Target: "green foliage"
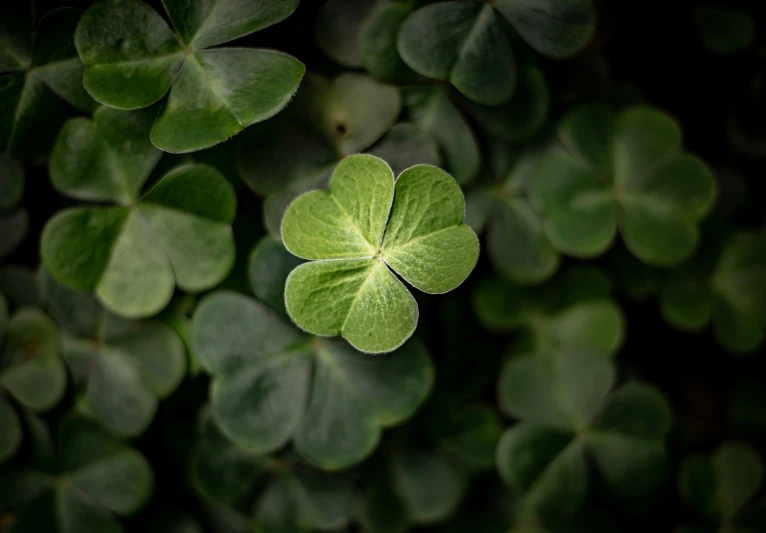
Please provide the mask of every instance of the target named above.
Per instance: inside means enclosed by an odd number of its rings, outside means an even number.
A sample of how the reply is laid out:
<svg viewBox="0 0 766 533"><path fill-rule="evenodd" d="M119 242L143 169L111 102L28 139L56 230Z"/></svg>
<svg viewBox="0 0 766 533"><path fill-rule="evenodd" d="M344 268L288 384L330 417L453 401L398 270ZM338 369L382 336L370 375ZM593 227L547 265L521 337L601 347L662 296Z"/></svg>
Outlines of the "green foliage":
<svg viewBox="0 0 766 533"><path fill-rule="evenodd" d="M15 510L26 504L13 523L13 530L22 533L31 533L41 531L76 531L87 533L122 531L114 515L129 515L135 513L147 500L151 494L153 482L152 470L144 457L134 449L100 432L96 427L81 419L72 419L67 422L61 432L55 460L41 460L16 468L5 470L0 478L0 498L2 510Z"/></svg>
<svg viewBox="0 0 766 533"><path fill-rule="evenodd" d="M161 16L141 0L100 0L87 10L77 28L75 43L85 67L84 84L89 93L99 102L118 109L137 109L150 106L169 94L151 129L151 141L162 150L177 153L189 152L212 146L226 140L254 123L268 119L283 109L295 92L305 71L304 65L290 56L276 51L244 48L212 48L277 23L290 15L297 5L297 0L243 2L239 0L207 1L166 0L163 5L173 25L173 31Z"/></svg>
<svg viewBox="0 0 766 533"><path fill-rule="evenodd" d="M499 379L498 400L502 411L521 420L504 433L498 446L497 463L501 478L510 486L524 494L524 506L533 511L556 515L573 515L582 507L587 495L589 479L587 457L591 457L604 481L618 493L627 497L648 493L657 486L664 472L666 455L663 439L671 425L670 408L660 392L648 385L628 382L609 394L617 378L612 363L596 354L573 351L522 354L508 361Z"/></svg>
<svg viewBox="0 0 766 533"><path fill-rule="evenodd" d="M546 232L553 245L562 252L579 257L594 257L606 251L613 242L618 228L629 251L645 263L662 266L677 264L692 253L698 238L697 223L709 213L715 198L715 180L701 160L680 150L681 134L679 127L671 118L657 110L645 107L634 107L616 114L608 108L587 106L570 111L558 125L557 134L560 145L554 147L537 169L538 176L530 186L530 200L544 215Z"/></svg>
<svg viewBox="0 0 766 533"><path fill-rule="evenodd" d="M428 294L441 294L454 289L464 281L473 269L478 258L479 246L476 236L463 222L464 204L462 192L451 176L436 167L417 165L406 170L396 179L384 161L371 156L358 155L346 158L335 169L327 191L316 191L304 194L289 206L282 223L282 233L286 248L299 257L313 261L297 267L288 277L285 290L285 302L288 313L298 326L310 333L325 336L341 335L361 352L376 353L392 351L403 344L413 333L417 324L418 308L413 297L391 271L395 272L413 286Z"/></svg>
<svg viewBox="0 0 766 533"><path fill-rule="evenodd" d="M218 171L205 165L189 164L172 169L144 194L139 194L162 153L149 143L147 136L154 110L123 112L104 107L95 112L94 119L73 119L64 126L52 154L50 171L54 186L64 194L77 199L113 202L119 207L78 207L59 212L48 222L42 236L41 249L44 265L58 281L77 290L95 291L100 301L111 311L128 318L144 317L157 313L170 301L175 285L190 292L198 292L215 286L229 273L234 261L234 242L230 224L234 220L236 200L233 188Z"/></svg>
<svg viewBox="0 0 766 533"><path fill-rule="evenodd" d="M651 2L628 0L7 0L0 3L0 531L10 533L605 533L652 530L682 533L759 533L766 523L763 453L766 419L763 343L766 330L766 257L763 15L766 7L744 2Z"/></svg>

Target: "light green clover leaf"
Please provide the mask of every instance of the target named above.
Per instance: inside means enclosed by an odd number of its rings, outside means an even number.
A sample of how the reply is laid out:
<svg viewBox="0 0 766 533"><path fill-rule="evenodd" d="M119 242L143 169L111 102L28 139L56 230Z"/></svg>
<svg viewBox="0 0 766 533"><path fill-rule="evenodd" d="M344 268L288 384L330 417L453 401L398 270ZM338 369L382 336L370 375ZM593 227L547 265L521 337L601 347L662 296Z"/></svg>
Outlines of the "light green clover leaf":
<svg viewBox="0 0 766 533"><path fill-rule="evenodd" d="M26 160L33 160L45 155L50 148L67 113L65 102L83 111L91 111L99 105L87 94L82 84L84 67L77 54L73 38L76 26L82 15L80 10L69 8L55 9L44 15L35 28L33 2L29 0L19 0L0 4L0 19L10 23L0 26L0 151L7 151L15 157Z"/></svg>
<svg viewBox="0 0 766 533"><path fill-rule="evenodd" d="M1 153L0 158L0 260L15 250L18 245L22 242L28 230L29 218L27 211L18 205L22 198L24 192L25 178L23 166L6 153Z"/></svg>
<svg viewBox="0 0 766 533"><path fill-rule="evenodd" d="M431 78L448 81L469 99L485 105L499 105L508 101L513 94L518 75L514 54L502 22L504 18L532 48L549 57L562 58L575 54L587 44L595 31L595 10L592 0L562 0L541 2L534 0L496 0L484 2L464 1L447 1L428 5L416 11L404 22L398 34L398 50L402 60L417 73Z"/></svg>
<svg viewBox="0 0 766 533"><path fill-rule="evenodd" d="M616 381L616 371L611 362L596 353L566 352L525 353L511 358L503 369L498 384L498 400L502 411L520 421L504 432L497 449L497 467L503 482L525 494L523 506L531 511L558 516L573 516L581 508L587 495L589 474L588 457L592 458L605 483L619 494L628 497L645 494L655 488L663 476L666 456L663 439L670 428L672 420L669 406L662 394L652 386L639 383L628 383L609 393Z"/></svg>
<svg viewBox="0 0 766 533"><path fill-rule="evenodd" d="M274 24L288 17L297 8L298 0L256 0L244 3L233 0L204 1L164 0L163 5L173 26L169 27L164 18L141 0L99 0L88 9L77 27L75 42L81 58L86 67L83 81L88 92L101 103L121 109L139 109L153 104L169 94L151 130L151 141L162 150L177 153L195 151L220 143L253 124L267 119L281 111L293 96L305 72L305 66L293 57L273 50L242 48L212 48Z"/></svg>
<svg viewBox="0 0 766 533"><path fill-rule="evenodd" d="M280 315L253 299L233 292L218 291L202 300L193 316L193 348L204 367L214 376L211 395L212 416L224 435L238 445L256 453L272 453L292 440L299 454L326 469L338 469L359 462L374 450L384 428L398 424L412 415L427 397L433 382L433 368L425 349L414 340L385 358L356 352L345 343L306 336Z"/></svg>
<svg viewBox="0 0 766 533"><path fill-rule="evenodd" d="M543 160L529 189L531 202L544 214L546 232L554 246L561 252L580 257L592 257L603 253L612 243L618 228L631 252L645 263L660 266L674 265L691 255L698 239L698 224L710 211L716 196L715 180L706 165L698 158L681 150L681 130L669 116L653 108L640 106L629 108L617 114L607 107L586 104L569 112L558 125L557 135L562 146L554 146Z"/></svg>
<svg viewBox="0 0 766 533"><path fill-rule="evenodd" d="M67 420L60 433L59 447L54 464L48 465L37 461L5 471L0 476L0 498L3 510L13 510L12 531L24 532L53 531L89 533L118 533L123 530L114 515L131 515L144 505L151 494L153 483L153 474L148 462L138 451L99 430L96 426L80 418Z"/></svg>
<svg viewBox="0 0 766 533"><path fill-rule="evenodd" d="M56 280L74 289L95 292L99 299L110 311L128 318L146 317L157 313L169 302L175 286L189 292L198 292L215 286L227 276L234 262L235 250L231 226L237 206L233 187L215 168L199 164L182 165L169 171L144 195L139 194L162 153L147 140L155 111L150 109L128 112L102 107L92 118L74 118L64 125L51 157L50 170L52 182L59 191L73 198L118 203L118 207L75 207L58 212L46 225L41 240L42 261Z"/></svg>
<svg viewBox="0 0 766 533"><path fill-rule="evenodd" d="M285 301L288 313L298 326L312 334L326 336L342 335L356 349L369 353L389 352L402 345L414 332L418 319L418 308L414 298L392 270L417 289L430 294L441 294L454 289L468 277L478 260L479 244L474 232L463 223L464 203L462 192L452 177L438 168L426 165L417 165L402 172L396 181L392 171L384 161L369 155L354 155L346 158L335 169L328 189L306 193L293 202L286 212L282 224L282 235L286 248L297 256L311 261L296 268L287 279Z"/></svg>
<svg viewBox="0 0 766 533"><path fill-rule="evenodd" d="M175 390L185 375L186 359L183 343L169 326L156 322L138 322L121 319L107 312L92 294L75 291L55 282L47 272L43 271L41 276L44 293L48 301L49 311L62 329L62 353L78 390L83 396L82 406L109 432L124 437L133 437L143 432L153 420L160 400Z"/></svg>

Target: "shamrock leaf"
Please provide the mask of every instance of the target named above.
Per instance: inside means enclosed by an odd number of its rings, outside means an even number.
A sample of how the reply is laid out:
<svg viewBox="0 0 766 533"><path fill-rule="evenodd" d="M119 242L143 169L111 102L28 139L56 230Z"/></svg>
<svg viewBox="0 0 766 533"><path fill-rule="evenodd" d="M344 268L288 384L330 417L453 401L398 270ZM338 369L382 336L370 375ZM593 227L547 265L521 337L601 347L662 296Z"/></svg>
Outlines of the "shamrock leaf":
<svg viewBox="0 0 766 533"><path fill-rule="evenodd" d="M13 2L4 2L0 9L0 19L9 23L0 26L0 151L7 151L19 159L32 160L45 154L52 144L67 112L65 102L83 111L92 111L97 105L82 86L83 65L77 55L73 39L74 33L82 12L76 9L66 8L55 9L46 14L34 28L33 1L20 0Z"/></svg>
<svg viewBox="0 0 766 533"><path fill-rule="evenodd" d="M613 364L597 354L575 351L530 353L511 358L503 369L498 385L498 400L504 413L522 420L503 433L497 451L497 466L502 479L511 487L524 493L524 506L531 511L570 516L578 512L587 496L589 478L587 460L590 456L605 482L618 493L628 497L647 493L656 487L663 474L665 459L663 439L671 424L670 410L661 393L651 386L637 383L627 383L610 394L616 375Z"/></svg>
<svg viewBox="0 0 766 533"><path fill-rule="evenodd" d="M383 160L368 155L353 155L343 160L335 169L327 191L315 191L304 194L290 205L283 220L282 233L286 248L298 257L313 260L298 267L288 277L285 292L285 302L288 313L298 326L310 333L325 336L341 335L360 351L371 353L387 352L396 349L412 335L417 324L418 308L412 295L393 273L392 269L413 286L429 294L440 294L454 289L464 281L473 269L478 259L479 243L474 233L463 224L464 204L462 192L452 177L434 166L417 165L404 171L395 182L393 173Z"/></svg>
<svg viewBox="0 0 766 533"><path fill-rule="evenodd" d="M202 438L197 442L193 455L192 472L197 490L208 500L225 505L238 512L253 512L255 521L260 530L272 532L295 533L318 531L336 531L347 526L350 517L353 493L350 485L341 477L309 469L290 459L274 458L258 454L238 446L225 438L216 427L209 410L205 408L201 422Z"/></svg>
<svg viewBox="0 0 766 533"><path fill-rule="evenodd" d="M18 245L22 242L27 232L29 224L29 217L27 212L24 208L18 207L24 192L25 179L23 166L4 152L0 156L0 260L15 250Z"/></svg>
<svg viewBox="0 0 766 533"><path fill-rule="evenodd" d="M755 39L756 31L755 22L749 13L736 7L723 4L721 5L701 5L692 7L692 16L696 31L707 48L717 55L729 55L743 50L750 46Z"/></svg>
<svg viewBox="0 0 766 533"><path fill-rule="evenodd" d="M16 412L10 403L0 396L0 426L3 430L0 434L0 465L15 454L19 448L22 440L22 432L20 422Z"/></svg>
<svg viewBox="0 0 766 533"><path fill-rule="evenodd" d="M412 415L428 394L433 380L433 370L427 354L420 344L413 341L386 357L376 357L356 352L343 343L305 336L276 313L251 298L231 292L217 292L202 300L193 316L193 347L204 367L214 376L212 392L212 411L215 421L225 435L239 445L257 453L266 453L279 449L292 439L299 454L327 469L341 468L360 461L375 448L383 428L397 424Z"/></svg>
<svg viewBox="0 0 766 533"><path fill-rule="evenodd" d="M390 2L386 0L329 0L320 9L317 15L315 35L317 43L322 51L337 63L349 68L363 67L375 78L392 83L410 83L423 79L403 62L397 50L397 35L401 26L414 9L412 2Z"/></svg>
<svg viewBox="0 0 766 533"><path fill-rule="evenodd" d="M11 508L14 512L11 530L21 532L48 531L76 531L86 533L120 532L121 528L113 514L130 515L137 511L147 500L152 490L153 475L147 460L134 449L101 432L98 428L82 419L71 419L65 423L61 435L56 464L50 469L40 464L20 467L4 472L0 479L0 494L4 509Z"/></svg>
<svg viewBox="0 0 766 533"><path fill-rule="evenodd" d="M284 296L284 288L290 272L304 261L290 253L286 250L282 241L273 237L267 236L260 240L251 253L249 263L249 277L252 290L256 297L274 310L286 315Z"/></svg>
<svg viewBox="0 0 766 533"><path fill-rule="evenodd" d="M530 204L526 196L528 183L534 179L539 153L534 150L518 151L502 145L494 144L495 157L490 158L493 174L502 179L497 185L474 188L466 199L467 223L477 232L487 225L487 245L489 256L496 270L515 283L524 284L539 283L552 275L560 263L559 254L550 243L545 233L541 216Z"/></svg>
<svg viewBox="0 0 766 533"><path fill-rule="evenodd" d="M376 149L388 144L388 138L379 139L391 128L401 111L401 97L397 88L379 83L365 76L347 73L331 81L315 76L308 76L289 109L278 118L250 130L239 148L238 165L243 180L258 194L266 197L264 204L264 214L266 226L272 235L280 236L280 225L288 205L302 193L321 187L325 187L336 165L346 156L369 149L377 141ZM429 140L424 143L412 125L402 125L398 127L410 139L404 155L414 152L415 160L410 157L401 162L401 170L418 163L439 163L433 160L433 142Z"/></svg>
<svg viewBox="0 0 766 533"><path fill-rule="evenodd" d="M63 333L62 353L79 390L84 390L84 406L105 429L120 436L135 436L144 432L153 419L160 399L167 396L176 389L185 374L186 362L184 347L177 335L169 326L158 323L145 323L123 320L107 312L91 294L71 290L55 282L47 272L43 272L43 283L51 314L61 326Z"/></svg>
<svg viewBox="0 0 766 533"><path fill-rule="evenodd" d="M170 301L175 284L184 291L197 292L211 288L224 279L233 265L235 248L230 224L234 217L236 200L232 186L212 167L197 164L183 165L168 172L143 197L138 195L162 153L148 142L148 133L154 113L151 109L132 112L125 112L103 107L94 114L94 119L74 118L64 126L51 156L50 171L52 182L59 191L74 198L119 203L119 207L76 207L59 212L47 224L42 234L41 251L44 265L58 281L76 290L95 291L101 303L111 311L127 318L145 317L156 313Z"/></svg>
<svg viewBox="0 0 766 533"><path fill-rule="evenodd" d="M502 423L495 409L491 405L480 403L473 403L455 406L454 402L443 401L434 406L428 413L427 424L431 437L448 456L453 457L466 467L473 470L481 470L494 467L495 453L498 440L502 431Z"/></svg>
<svg viewBox="0 0 766 533"><path fill-rule="evenodd" d="M513 94L518 75L513 51L502 24L504 18L532 48L549 57L562 58L575 54L588 43L595 29L595 10L591 0L568 0L553 2L541 2L526 0L496 0L492 2L456 1L441 2L418 9L404 22L398 35L398 50L404 62L416 72L431 78L448 81L469 99L485 105L499 105L508 101Z"/></svg>
<svg viewBox="0 0 766 533"><path fill-rule="evenodd" d="M708 269L699 258L669 276L660 293L660 304L663 317L671 324L683 330L698 331L712 322L713 331L720 342L728 349L735 353L751 353L762 342L766 325L766 237L760 234L741 231L730 235L719 252L712 257L718 257Z"/></svg>
<svg viewBox="0 0 766 533"><path fill-rule="evenodd" d="M416 526L436 523L444 520L456 511L467 488L467 477L439 452L405 449L387 455L377 464L364 484L360 514L360 520L366 531L373 533L403 533Z"/></svg>
<svg viewBox="0 0 766 533"><path fill-rule="evenodd" d="M0 348L2 355L0 359L0 387L20 403L28 408L40 411L48 410L62 399L66 386L66 372L60 357L61 342L58 327L47 315L38 309L26 307L18 310L8 319L7 304L3 298L3 312L5 325L0 328L4 331L0 336Z"/></svg>
<svg viewBox="0 0 766 533"><path fill-rule="evenodd" d="M527 336L526 340L536 349L583 349L612 357L620 348L624 339L625 320L619 307L610 297L610 282L602 272L594 268L580 267L570 269L549 286L528 288L521 287L496 277L487 277L479 282L473 296L474 308L480 320L490 329L501 331L523 330Z"/></svg>
<svg viewBox="0 0 766 533"><path fill-rule="evenodd" d="M546 231L552 243L559 251L580 257L591 257L601 254L610 246L618 228L631 252L645 263L661 266L676 264L691 255L698 238L697 224L711 210L716 190L712 174L701 160L680 150L681 134L679 127L671 118L659 111L648 107L633 107L616 114L607 108L587 105L572 110L558 125L558 138L563 146L553 148L538 168L538 175L530 184L530 200L544 214Z"/></svg>
<svg viewBox="0 0 766 533"><path fill-rule="evenodd" d="M748 503L752 500L763 480L764 468L760 457L748 444L732 441L727 441L720 445L711 456L695 455L686 458L680 468L678 483L680 495L699 511L721 524L722 529L736 529L736 523Z"/></svg>
<svg viewBox="0 0 766 533"><path fill-rule="evenodd" d="M417 87L409 88L405 94L405 101L408 112L414 123L430 134L439 145L446 167L451 173L459 184L464 185L472 181L478 173L481 163L478 143L469 125L453 103L444 88L437 86L431 87Z"/></svg>
<svg viewBox="0 0 766 533"><path fill-rule="evenodd" d="M291 56L273 50L240 48L212 48L274 24L288 17L297 6L297 0L258 1L243 3L232 0L220 0L216 2L165 0L163 5L173 25L172 31L161 15L140 0L100 0L91 6L83 16L75 35L76 48L86 67L83 81L88 92L101 103L120 109L136 109L150 106L169 94L151 130L151 141L162 150L177 153L199 150L220 143L253 124L270 118L285 107L295 92L305 71L304 65Z"/></svg>

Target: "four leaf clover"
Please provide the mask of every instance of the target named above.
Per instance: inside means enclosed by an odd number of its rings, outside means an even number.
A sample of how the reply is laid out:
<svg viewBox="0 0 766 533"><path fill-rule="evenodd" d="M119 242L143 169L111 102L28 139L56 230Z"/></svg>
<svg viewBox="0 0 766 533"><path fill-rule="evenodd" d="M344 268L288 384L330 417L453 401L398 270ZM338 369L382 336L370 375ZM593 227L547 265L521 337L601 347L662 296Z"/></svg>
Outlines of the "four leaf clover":
<svg viewBox="0 0 766 533"><path fill-rule="evenodd" d="M354 155L346 158L337 166L330 181L329 189L306 193L292 203L285 214L282 224L282 235L286 248L297 256L311 261L297 267L286 280L285 300L288 313L298 326L312 334L326 336L341 335L359 351L371 353L389 352L402 345L414 332L418 319L418 306L412 295L391 270L421 291L431 294L445 293L459 286L472 271L478 259L479 243L473 231L464 224L464 201L461 189L451 176L438 168L426 165L417 165L406 170L395 181L393 173L384 161L369 155Z"/></svg>
<svg viewBox="0 0 766 533"><path fill-rule="evenodd" d="M149 316L164 308L171 298L175 285L189 292L198 292L215 286L228 274L234 262L235 249L231 225L235 215L236 199L232 186L217 170L202 164L188 164L174 168L164 176L143 196L139 195L152 170L163 154L149 143L148 134L155 112L151 109L127 112L102 106L91 118L75 118L66 123L56 143L50 162L50 173L54 186L66 195L79 199L119 203L118 207L77 207L60 211L47 224L42 234L41 250L43 262L55 279L71 288L95 292L107 309L121 316L132 318Z"/></svg>
<svg viewBox="0 0 766 533"><path fill-rule="evenodd" d="M242 48L212 48L277 23L291 14L298 4L298 0L276 0L244 2L233 0L202 1L164 0L163 5L173 25L173 31L161 16L141 0L100 0L87 10L77 28L75 44L85 66L84 84L90 94L101 103L121 109L136 109L149 106L169 94L151 130L151 141L162 150L179 153L203 149L224 141L251 125L269 118L282 110L293 96L305 72L305 66L293 57L273 50Z"/></svg>

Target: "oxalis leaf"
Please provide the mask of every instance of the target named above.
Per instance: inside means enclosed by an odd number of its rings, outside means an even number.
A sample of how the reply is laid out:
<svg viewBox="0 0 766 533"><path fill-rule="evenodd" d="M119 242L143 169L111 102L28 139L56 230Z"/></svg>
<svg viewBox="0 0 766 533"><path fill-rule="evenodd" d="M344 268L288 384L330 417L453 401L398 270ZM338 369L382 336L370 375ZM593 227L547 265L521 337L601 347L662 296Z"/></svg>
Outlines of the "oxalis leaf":
<svg viewBox="0 0 766 533"><path fill-rule="evenodd" d="M766 237L758 233L739 231L727 237L722 247L714 257L714 263L709 270L700 272L701 259L697 257L671 274L663 285L660 294L660 304L663 317L674 326L687 331L699 331L710 323L717 339L729 350L737 354L750 354L762 343L766 324Z"/></svg>
<svg viewBox="0 0 766 533"><path fill-rule="evenodd" d="M292 271L286 283L285 300L288 313L298 326L310 333L325 336L341 335L358 350L370 353L389 352L402 345L414 332L418 318L418 308L414 298L392 270L413 286L429 294L441 294L454 289L466 279L476 264L479 253L479 243L474 233L464 223L464 200L460 188L450 175L436 167L417 165L405 170L395 182L393 173L384 161L368 154L346 157L335 169L328 190L313 191L303 195L289 206L282 223L282 236L287 249L299 257L311 260Z"/></svg>
<svg viewBox="0 0 766 533"><path fill-rule="evenodd" d="M35 27L32 0L19 0L14 2L4 2L0 8L0 19L9 23L0 26L0 152L7 151L15 157L26 160L33 160L46 154L53 142L67 112L65 102L84 112L92 111L98 105L87 93L81 84L84 68L75 48L73 36L82 12L71 8L60 8L48 12Z"/></svg>
<svg viewBox="0 0 766 533"><path fill-rule="evenodd" d="M28 230L29 218L26 210L18 205L22 198L24 192L25 182L24 168L20 163L12 158L6 153L1 153L0 158L0 260L15 250L18 245L22 242Z"/></svg>
<svg viewBox="0 0 766 533"><path fill-rule="evenodd" d="M560 260L558 252L554 249L544 231L542 217L530 204L526 195L528 184L534 177L540 155L539 150L529 149L525 151L516 150L493 142L492 146L497 155L490 160L495 162L491 171L498 179L495 185L476 187L470 192L466 200L466 223L478 232L487 227L487 244L489 256L496 270L509 280L519 284L533 284L541 282L551 276L559 266Z"/></svg>
<svg viewBox="0 0 766 533"><path fill-rule="evenodd" d="M497 467L502 478L508 485L524 493L524 508L552 516L572 516L578 512L587 496L589 479L588 456L592 459L606 484L622 496L630 497L648 493L656 487L663 475L666 455L663 439L672 422L670 408L661 393L652 386L638 383L627 383L609 394L615 382L616 372L612 364L597 354L576 351L527 353L511 358L503 369L498 385L498 401L504 413L522 420L503 433L497 451Z"/></svg>
<svg viewBox="0 0 766 533"><path fill-rule="evenodd" d="M62 400L66 387L66 371L60 356L61 340L58 328L51 318L38 309L27 307L19 309L8 320L7 315L7 307L3 305L5 312L7 323L0 337L0 387L22 405L31 409L41 411L48 410Z"/></svg>
<svg viewBox="0 0 766 533"><path fill-rule="evenodd" d="M255 192L266 197L264 204L265 224L272 235L280 236L280 225L288 205L302 193L326 186L335 167L346 156L363 151L388 158L389 164L398 172L419 163L438 165L440 161L437 145L424 131L412 124L403 123L392 126L401 112L402 103L399 90L358 74L346 73L331 81L317 76L308 76L289 109L274 120L255 127L249 131L239 147L238 166L242 178Z"/></svg>
<svg viewBox="0 0 766 533"><path fill-rule="evenodd" d="M488 328L499 331L512 331L520 329L527 335L512 347L525 342L535 349L582 349L612 358L621 347L625 336L625 320L619 306L610 298L610 282L601 270L590 267L574 267L569 269L548 286L526 288L497 277L489 276L480 281L473 294L473 305L478 318Z"/></svg>
<svg viewBox="0 0 766 533"><path fill-rule="evenodd" d="M202 434L195 447L192 471L197 489L208 500L225 505L243 514L252 511L256 525L263 531L285 533L299 533L317 531L336 531L347 526L351 515L353 496L352 485L341 476L310 469L296 461L294 457L274 457L258 454L238 446L224 437L215 425L208 408L204 408L201 424Z"/></svg>
<svg viewBox="0 0 766 533"><path fill-rule="evenodd" d="M234 262L235 249L231 226L235 214L236 198L232 186L218 171L205 165L191 164L176 167L164 176L143 196L138 195L162 153L147 141L153 109L128 112L103 107L94 114L94 119L76 118L66 123L56 143L50 162L51 180L59 191L74 198L120 203L120 207L75 207L57 213L46 225L41 240L42 261L55 279L71 288L95 292L102 304L114 313L131 318L151 316L161 310L170 300L175 285L188 292L197 292L213 287L226 277Z"/></svg>
<svg viewBox="0 0 766 533"><path fill-rule="evenodd" d="M282 110L293 96L305 72L305 66L293 57L273 50L238 48L211 48L270 26L288 17L297 8L298 0L257 0L249 2L222 0L211 2L200 0L166 0L162 3L173 25L172 30L160 15L141 0L99 0L87 10L77 28L74 42L85 66L84 84L89 93L101 103L121 109L136 109L149 106L169 94L151 130L151 141L162 150L177 153L195 151L218 144L253 124L267 119Z"/></svg>
<svg viewBox="0 0 766 533"><path fill-rule="evenodd" d="M126 516L134 513L150 498L153 482L153 475L148 462L138 451L100 431L96 426L76 417L67 421L62 428L55 464L48 468L41 465L21 466L0 475L0 493L3 497L4 508L10 508L13 512L11 530L21 532L52 531L94 533L119 533L122 529L114 514Z"/></svg>
<svg viewBox="0 0 766 533"><path fill-rule="evenodd" d="M604 106L586 105L573 109L560 121L557 132L561 146L553 147L538 168L536 178L531 182L529 192L532 204L544 214L545 230L551 242L559 251L579 257L592 257L603 253L612 243L618 228L628 249L645 263L660 266L676 265L692 253L698 238L698 224L710 211L716 196L715 181L709 169L700 159L681 150L681 130L672 119L657 109L641 106L629 108L617 114Z"/></svg>
<svg viewBox="0 0 766 533"><path fill-rule="evenodd" d="M185 374L186 362L184 347L178 336L169 326L159 323L127 321L108 313L91 294L71 290L55 282L46 271L42 273L44 292L49 303L49 310L63 330L62 353L79 392L83 391L85 407L106 430L120 436L135 436L143 432L153 419L160 399L168 396L179 384Z"/></svg>
<svg viewBox="0 0 766 533"><path fill-rule="evenodd" d="M499 105L508 101L514 92L518 74L511 45L501 22L503 17L530 46L546 56L560 58L571 56L579 51L590 41L595 29L595 10L592 0L559 0L555 1L519 0L497 0L489 2L459 1L439 2L416 11L404 22L398 34L398 50L402 60L417 73L431 78L448 81L469 99L484 105Z"/></svg>
<svg viewBox="0 0 766 533"><path fill-rule="evenodd" d="M305 336L275 312L251 298L231 292L217 292L202 300L193 316L193 343L195 352L205 367L214 377L212 389L212 415L224 434L240 446L257 453L272 452L292 440L299 454L326 469L342 468L362 460L375 448L383 428L397 424L412 415L428 394L433 381L433 368L425 350L418 342L412 341L387 357L377 357L359 353L340 342Z"/></svg>

